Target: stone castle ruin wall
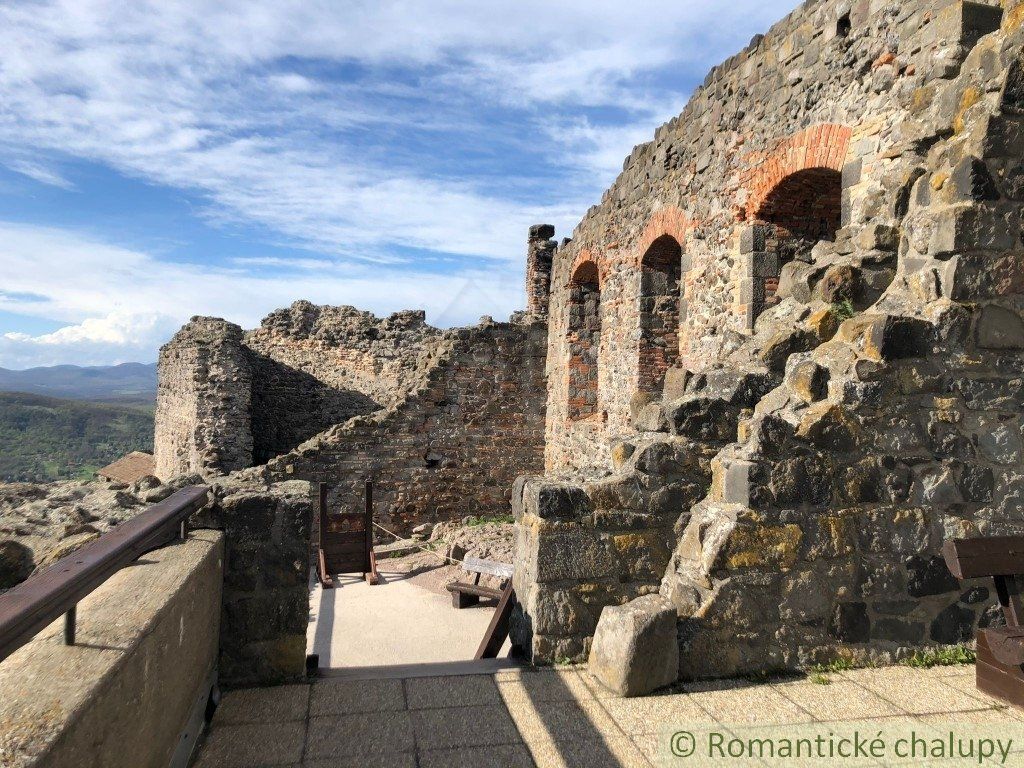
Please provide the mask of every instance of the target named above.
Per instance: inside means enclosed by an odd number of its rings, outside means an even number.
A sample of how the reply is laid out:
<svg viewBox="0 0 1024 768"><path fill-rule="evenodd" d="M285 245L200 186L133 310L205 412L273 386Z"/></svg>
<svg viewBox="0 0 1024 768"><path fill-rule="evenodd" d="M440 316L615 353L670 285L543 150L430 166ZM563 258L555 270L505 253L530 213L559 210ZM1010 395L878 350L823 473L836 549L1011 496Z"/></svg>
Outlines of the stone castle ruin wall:
<svg viewBox="0 0 1024 768"><path fill-rule="evenodd" d="M392 531L407 533L419 523L461 519L468 515L508 514L511 509L511 488L518 475L542 469L544 424L546 325L542 322L484 323L479 326L446 332L435 359L412 394L396 406L344 422L265 464L269 480L304 479L329 483L332 488L329 502L333 508L358 511L363 505L363 480L368 476L374 479L375 521Z"/></svg>
<svg viewBox="0 0 1024 768"><path fill-rule="evenodd" d="M215 318L194 318L161 351L155 449L158 475L164 478L193 474L216 477L259 466L268 482L304 479L332 485L331 504L361 508L363 480L374 478L379 522L405 535L418 524L475 515L509 514L511 486L517 475L542 469L545 387L546 326L542 316L524 313L512 323L495 323L487 318L477 327L444 331L426 325L423 312L405 311L380 320L350 307L320 307L300 302L271 314L252 332ZM538 247L551 249L544 237Z"/></svg>
<svg viewBox="0 0 1024 768"><path fill-rule="evenodd" d="M879 294L896 267L897 223L931 128L937 120L951 122L961 105L938 87L949 80L980 36L999 27L1000 8L974 3L871 3L809 2L710 73L680 115L658 129L653 141L637 146L624 163L623 172L577 227L571 240L554 258L551 282L550 388L547 446L547 469L605 469L610 438L632 432L630 408L632 396L644 389L649 314L639 310L652 251L670 244L679 248L679 363L691 372L710 368L744 343L755 317L784 293L799 291L807 276L797 267L809 260L809 248L771 249L763 230L787 224L799 230L788 238L854 257L867 293ZM574 320L580 270L595 271L604 329L599 335L600 363L593 371L601 401L581 418L572 408L579 395L574 368ZM836 240L839 224L846 236Z"/></svg>
<svg viewBox="0 0 1024 768"><path fill-rule="evenodd" d="M1024 518L1018 503L1024 470L1021 417L1024 334L1021 162L1024 151L1024 7L1018 4L809 2L711 73L683 111L628 157L622 174L554 256L551 277L546 477L524 478L516 485L518 640L538 662L587 658L603 608L654 594L636 606L668 606L677 615L678 674L688 678L807 666L839 657L890 662L922 646L966 642L995 615L987 587L962 586L949 576L937 551L945 538L1023 532ZM675 359L664 350L675 301L680 351ZM679 246L678 290L661 254L673 242Z"/></svg>

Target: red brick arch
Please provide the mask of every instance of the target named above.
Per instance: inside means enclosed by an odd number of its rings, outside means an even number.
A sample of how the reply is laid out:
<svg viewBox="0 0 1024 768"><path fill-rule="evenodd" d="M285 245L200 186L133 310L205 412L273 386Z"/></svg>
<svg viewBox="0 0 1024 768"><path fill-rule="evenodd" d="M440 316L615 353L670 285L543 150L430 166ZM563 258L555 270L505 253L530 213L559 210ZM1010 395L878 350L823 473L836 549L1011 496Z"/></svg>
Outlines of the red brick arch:
<svg viewBox="0 0 1024 768"><path fill-rule="evenodd" d="M635 251L635 261L638 266L651 245L656 240L665 235L670 235L683 247L686 234L692 223L684 212L676 206L666 206L655 211L648 220L643 231L638 239Z"/></svg>
<svg viewBox="0 0 1024 768"><path fill-rule="evenodd" d="M782 140L770 151L750 155L747 169L741 172L741 188L748 192L747 200L740 212L741 220L752 221L770 193L787 177L797 172L814 168L825 168L841 172L848 152L851 130L848 126L828 123L811 126Z"/></svg>
<svg viewBox="0 0 1024 768"><path fill-rule="evenodd" d="M605 277L605 267L603 261L595 254L591 251L583 249L575 256L568 276L567 285L571 284L578 270L587 263L593 264L597 272L598 280L599 284L603 284Z"/></svg>

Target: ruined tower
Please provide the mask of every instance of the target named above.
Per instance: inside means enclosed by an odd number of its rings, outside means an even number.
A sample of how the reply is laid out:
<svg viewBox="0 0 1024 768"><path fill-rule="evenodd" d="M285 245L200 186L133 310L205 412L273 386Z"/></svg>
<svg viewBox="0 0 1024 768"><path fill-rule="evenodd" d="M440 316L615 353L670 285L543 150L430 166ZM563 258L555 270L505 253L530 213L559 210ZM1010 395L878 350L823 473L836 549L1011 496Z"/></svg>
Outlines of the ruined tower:
<svg viewBox="0 0 1024 768"><path fill-rule="evenodd" d="M551 273L556 244L553 238L555 231L554 226L547 224L532 225L529 230L526 271L527 313L540 317L546 317L548 313Z"/></svg>

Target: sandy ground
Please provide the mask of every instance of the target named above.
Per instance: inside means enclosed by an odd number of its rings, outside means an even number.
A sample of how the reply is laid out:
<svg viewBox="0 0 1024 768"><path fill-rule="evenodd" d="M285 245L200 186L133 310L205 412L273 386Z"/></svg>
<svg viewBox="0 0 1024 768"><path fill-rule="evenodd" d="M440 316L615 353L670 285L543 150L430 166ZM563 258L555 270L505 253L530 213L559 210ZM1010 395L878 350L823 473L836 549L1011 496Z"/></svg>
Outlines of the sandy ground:
<svg viewBox="0 0 1024 768"><path fill-rule="evenodd" d="M432 554L422 552L401 558L382 559L377 566L383 582L376 586L368 585L356 575L343 575L336 578L337 588L323 591L317 583L312 588L310 600L310 623L307 635L307 653L318 653L320 668L328 668L447 662L472 659L494 612L494 601L456 610L444 585L460 577L461 568L445 564ZM507 641L500 656L507 655L509 645Z"/></svg>

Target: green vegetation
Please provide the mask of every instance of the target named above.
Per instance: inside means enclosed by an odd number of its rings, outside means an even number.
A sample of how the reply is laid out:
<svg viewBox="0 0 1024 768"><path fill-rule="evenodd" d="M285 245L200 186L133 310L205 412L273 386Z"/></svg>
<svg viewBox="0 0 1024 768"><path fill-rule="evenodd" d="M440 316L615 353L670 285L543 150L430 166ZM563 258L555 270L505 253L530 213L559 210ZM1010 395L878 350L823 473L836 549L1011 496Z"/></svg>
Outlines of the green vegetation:
<svg viewBox="0 0 1024 768"><path fill-rule="evenodd" d="M489 516L486 515L482 516L469 516L462 521L464 526L477 526L491 523L510 524L514 523L514 517L511 515L493 515Z"/></svg>
<svg viewBox="0 0 1024 768"><path fill-rule="evenodd" d="M809 679L814 683L822 685L827 685L831 684L831 679L827 675L853 669L857 666L850 658L840 657L826 664L822 664L814 665L810 670Z"/></svg>
<svg viewBox="0 0 1024 768"><path fill-rule="evenodd" d="M856 311L849 299L839 302L831 304L832 311L836 314L840 321L842 321L853 317Z"/></svg>
<svg viewBox="0 0 1024 768"><path fill-rule="evenodd" d="M975 650L963 645L954 646L914 652L912 656L907 659L905 663L909 666L917 668L929 668L937 666L950 666L966 664L973 664L976 660Z"/></svg>
<svg viewBox="0 0 1024 768"><path fill-rule="evenodd" d="M153 422L152 407L110 405L59 399L31 394L0 392L0 482L23 481L43 482L64 479L89 479L96 470L133 450L151 451L153 442Z"/></svg>

